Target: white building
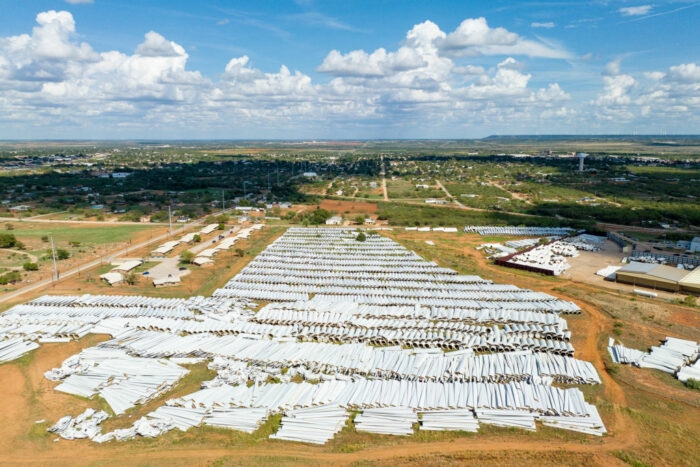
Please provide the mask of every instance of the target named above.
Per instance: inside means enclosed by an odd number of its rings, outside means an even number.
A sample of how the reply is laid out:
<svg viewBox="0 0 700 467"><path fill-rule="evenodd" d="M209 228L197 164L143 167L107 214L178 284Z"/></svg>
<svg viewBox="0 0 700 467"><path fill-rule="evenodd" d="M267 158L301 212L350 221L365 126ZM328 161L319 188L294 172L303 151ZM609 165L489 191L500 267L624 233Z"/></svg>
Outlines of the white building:
<svg viewBox="0 0 700 467"><path fill-rule="evenodd" d="M100 275L100 279L104 280L112 286L119 284L124 280L123 276L120 273L116 272L107 272L107 273Z"/></svg>
<svg viewBox="0 0 700 467"><path fill-rule="evenodd" d="M333 216L326 220L326 225L341 225L342 221L342 217L338 216Z"/></svg>
<svg viewBox="0 0 700 467"><path fill-rule="evenodd" d="M691 240L689 250L695 252L700 252L700 237L695 237Z"/></svg>

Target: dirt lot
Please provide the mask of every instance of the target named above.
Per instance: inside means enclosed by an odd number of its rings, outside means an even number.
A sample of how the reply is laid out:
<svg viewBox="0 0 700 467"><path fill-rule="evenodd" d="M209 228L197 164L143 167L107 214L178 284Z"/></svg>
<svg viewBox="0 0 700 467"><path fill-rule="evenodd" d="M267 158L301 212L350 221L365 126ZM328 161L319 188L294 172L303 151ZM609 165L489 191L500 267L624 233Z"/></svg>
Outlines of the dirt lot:
<svg viewBox="0 0 700 467"><path fill-rule="evenodd" d="M567 259L571 267L561 276L574 282L578 282L593 285L597 287L633 294L633 289L638 288L656 292L660 298L667 299L683 299L686 294L680 294L658 290L654 290L606 280L602 277L594 274L599 270L607 266L625 266L620 261L627 255L620 251L620 249L616 244L609 240L604 240L601 251L591 252L581 251L577 257Z"/></svg>
<svg viewBox="0 0 700 467"><path fill-rule="evenodd" d="M322 200L320 204L320 208L339 214L373 214L377 212L377 204L375 203L354 201L330 200Z"/></svg>

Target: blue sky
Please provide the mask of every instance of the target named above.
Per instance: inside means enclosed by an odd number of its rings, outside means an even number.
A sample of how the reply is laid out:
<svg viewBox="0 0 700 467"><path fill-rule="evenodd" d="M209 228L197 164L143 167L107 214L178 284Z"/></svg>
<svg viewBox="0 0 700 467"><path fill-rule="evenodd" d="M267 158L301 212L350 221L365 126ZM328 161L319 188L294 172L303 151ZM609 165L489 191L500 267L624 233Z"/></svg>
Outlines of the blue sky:
<svg viewBox="0 0 700 467"><path fill-rule="evenodd" d="M6 2L0 20L0 138L312 138L477 137L501 133L697 133L700 121L700 2L564 1L550 2L288 1L227 2L75 0Z"/></svg>

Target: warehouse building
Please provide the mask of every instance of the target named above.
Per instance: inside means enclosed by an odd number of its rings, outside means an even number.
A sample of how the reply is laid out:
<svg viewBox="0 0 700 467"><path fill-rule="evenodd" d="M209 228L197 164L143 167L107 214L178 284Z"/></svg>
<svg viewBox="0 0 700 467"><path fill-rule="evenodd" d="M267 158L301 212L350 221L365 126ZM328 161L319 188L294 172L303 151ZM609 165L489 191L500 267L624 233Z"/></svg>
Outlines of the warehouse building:
<svg viewBox="0 0 700 467"><path fill-rule="evenodd" d="M700 293L700 269L690 272L684 269L677 268L659 264L635 262L630 263L616 271L616 280L619 282L655 289L678 292Z"/></svg>
<svg viewBox="0 0 700 467"><path fill-rule="evenodd" d="M700 295L700 267L697 267L696 269L689 273L682 279L679 281L682 291L696 295Z"/></svg>

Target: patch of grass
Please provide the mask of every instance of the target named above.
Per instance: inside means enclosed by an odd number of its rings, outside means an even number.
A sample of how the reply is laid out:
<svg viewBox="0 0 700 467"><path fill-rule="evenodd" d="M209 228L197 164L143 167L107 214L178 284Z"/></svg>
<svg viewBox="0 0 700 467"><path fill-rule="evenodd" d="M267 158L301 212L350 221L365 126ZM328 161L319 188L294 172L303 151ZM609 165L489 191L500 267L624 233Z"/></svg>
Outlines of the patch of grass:
<svg viewBox="0 0 700 467"><path fill-rule="evenodd" d="M624 462L634 467L650 467L650 465L642 461L637 458L632 454L625 451L620 450L611 451L613 455Z"/></svg>
<svg viewBox="0 0 700 467"><path fill-rule="evenodd" d="M690 378L686 380L684 384L689 388L697 390L700 390L700 381L692 378Z"/></svg>
<svg viewBox="0 0 700 467"><path fill-rule="evenodd" d="M21 368L26 368L32 363L36 353L37 348L27 353L16 359L9 362L4 363L11 363L16 365Z"/></svg>

